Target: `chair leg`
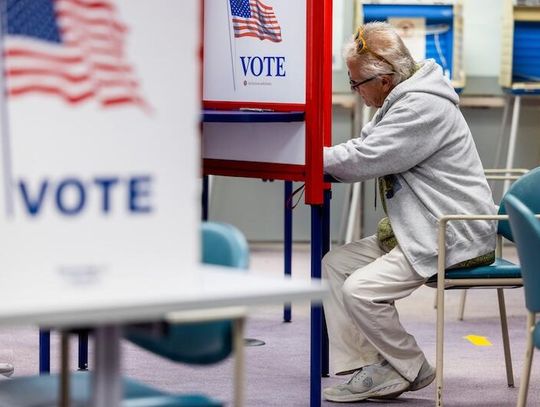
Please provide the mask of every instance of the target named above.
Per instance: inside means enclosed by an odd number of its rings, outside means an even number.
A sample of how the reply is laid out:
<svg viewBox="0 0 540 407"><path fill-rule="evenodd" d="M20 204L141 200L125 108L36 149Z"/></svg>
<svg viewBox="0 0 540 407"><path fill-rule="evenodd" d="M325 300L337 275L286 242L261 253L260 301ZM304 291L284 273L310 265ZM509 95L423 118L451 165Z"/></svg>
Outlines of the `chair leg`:
<svg viewBox="0 0 540 407"><path fill-rule="evenodd" d="M234 335L233 340L234 356L235 360L234 367L234 407L242 407L244 403L244 385L245 371L244 334L245 318L238 318L233 321L233 329Z"/></svg>
<svg viewBox="0 0 540 407"><path fill-rule="evenodd" d="M60 381L59 392L59 403L60 407L69 407L70 403L70 383L69 360L69 341L70 337L69 332L65 331L60 331L60 343L61 347L60 351L61 355Z"/></svg>
<svg viewBox="0 0 540 407"><path fill-rule="evenodd" d="M464 317L465 306L467 295L467 290L462 290L460 300L459 311L458 315L458 319L459 321L463 321Z"/></svg>
<svg viewBox="0 0 540 407"><path fill-rule="evenodd" d="M88 371L88 342L89 338L88 331L81 331L78 335L78 371Z"/></svg>
<svg viewBox="0 0 540 407"><path fill-rule="evenodd" d="M506 370L508 387L514 387L514 383L512 363L507 321L504 293L502 288L498 288L497 290L502 333Z"/></svg>
<svg viewBox="0 0 540 407"><path fill-rule="evenodd" d="M443 407L443 400L442 396L443 392L443 360L444 338L444 286L439 283L437 290L437 321L436 344L436 407Z"/></svg>
<svg viewBox="0 0 540 407"><path fill-rule="evenodd" d="M527 344L526 349L525 358L519 392L518 403L517 402L518 407L525 407L526 405L529 382L534 350L533 341L533 330L535 325L535 321L536 317L534 313L528 313L527 326Z"/></svg>

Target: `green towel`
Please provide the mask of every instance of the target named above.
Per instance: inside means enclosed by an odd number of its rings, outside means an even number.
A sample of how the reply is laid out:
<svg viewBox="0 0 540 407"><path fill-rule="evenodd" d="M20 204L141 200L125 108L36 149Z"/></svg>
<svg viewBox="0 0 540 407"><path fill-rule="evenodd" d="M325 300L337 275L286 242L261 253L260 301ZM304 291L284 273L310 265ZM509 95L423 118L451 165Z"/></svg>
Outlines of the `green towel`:
<svg viewBox="0 0 540 407"><path fill-rule="evenodd" d="M388 216L379 221L377 229L377 238L379 242L379 246L387 253L399 244L398 243L396 237L394 236L392 228Z"/></svg>

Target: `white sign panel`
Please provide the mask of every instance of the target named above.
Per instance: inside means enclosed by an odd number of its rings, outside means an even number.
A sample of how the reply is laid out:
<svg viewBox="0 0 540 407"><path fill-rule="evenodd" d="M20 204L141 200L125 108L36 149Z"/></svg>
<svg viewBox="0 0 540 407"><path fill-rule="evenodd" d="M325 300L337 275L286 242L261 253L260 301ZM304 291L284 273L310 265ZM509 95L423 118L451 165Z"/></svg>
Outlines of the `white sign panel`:
<svg viewBox="0 0 540 407"><path fill-rule="evenodd" d="M4 47L7 97L1 100L1 164L2 172L0 194L0 280L6 288L12 275L37 284L57 282L74 283L131 279L146 275L157 285L164 273L182 274L198 261L198 166L197 129L200 110L198 91L199 2L195 0L102 0L98 2L59 0L34 0L15 4L7 12ZM188 285L196 276L185 275L184 281Z"/></svg>
<svg viewBox="0 0 540 407"><path fill-rule="evenodd" d="M388 22L394 27L402 39L404 43L409 50L414 60L419 61L426 59L426 22L425 18L388 18Z"/></svg>
<svg viewBox="0 0 540 407"><path fill-rule="evenodd" d="M204 123L203 127L202 152L204 158L213 159L246 161L268 163L305 165L305 152L306 148L305 141L305 122L291 122L289 123Z"/></svg>
<svg viewBox="0 0 540 407"><path fill-rule="evenodd" d="M306 0L205 0L204 28L204 86L203 99L209 101L257 102L276 103L305 103L306 53Z"/></svg>
<svg viewBox="0 0 540 407"><path fill-rule="evenodd" d="M332 66L333 70L341 70L343 67L343 62L342 51L344 40L344 0L333 0L333 43Z"/></svg>

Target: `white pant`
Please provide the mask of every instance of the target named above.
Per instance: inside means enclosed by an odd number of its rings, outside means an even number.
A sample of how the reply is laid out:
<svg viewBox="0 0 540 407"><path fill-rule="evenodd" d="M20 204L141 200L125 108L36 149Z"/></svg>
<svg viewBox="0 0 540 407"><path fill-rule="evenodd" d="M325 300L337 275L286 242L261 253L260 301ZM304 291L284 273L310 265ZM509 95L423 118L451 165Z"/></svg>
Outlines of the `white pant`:
<svg viewBox="0 0 540 407"><path fill-rule="evenodd" d="M375 235L332 250L323 259L323 275L330 287L330 297L324 303L324 308L330 343L331 369L335 374L344 374L362 367L385 359L407 380L412 381L416 378L425 357L412 335L408 334L400 323L398 314L393 301L408 296L427 280L415 272L398 246L386 254L379 246Z"/></svg>

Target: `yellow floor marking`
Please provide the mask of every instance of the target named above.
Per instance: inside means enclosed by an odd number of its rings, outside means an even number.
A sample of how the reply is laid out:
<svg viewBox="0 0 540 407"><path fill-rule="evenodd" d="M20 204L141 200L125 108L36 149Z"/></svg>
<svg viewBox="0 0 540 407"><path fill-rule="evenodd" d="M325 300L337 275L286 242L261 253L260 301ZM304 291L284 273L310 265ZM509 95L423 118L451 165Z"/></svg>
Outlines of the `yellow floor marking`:
<svg viewBox="0 0 540 407"><path fill-rule="evenodd" d="M486 338L488 337L473 335L469 335L464 337L464 339L466 339L474 345L477 346L492 346L492 343Z"/></svg>

